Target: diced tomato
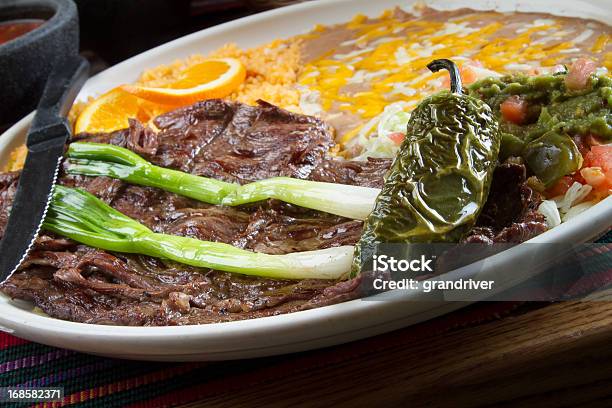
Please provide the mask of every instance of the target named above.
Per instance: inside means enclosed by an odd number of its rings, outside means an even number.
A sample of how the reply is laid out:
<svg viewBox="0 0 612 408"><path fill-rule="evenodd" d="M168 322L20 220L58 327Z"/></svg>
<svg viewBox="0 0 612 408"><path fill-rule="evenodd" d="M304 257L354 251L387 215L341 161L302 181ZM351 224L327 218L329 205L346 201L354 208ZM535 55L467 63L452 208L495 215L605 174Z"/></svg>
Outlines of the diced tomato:
<svg viewBox="0 0 612 408"><path fill-rule="evenodd" d="M578 135L572 136L573 140L583 157L587 156L593 146L598 146L603 144L603 142L598 136L591 134L585 135ZM588 167L586 161L582 167Z"/></svg>
<svg viewBox="0 0 612 408"><path fill-rule="evenodd" d="M590 185L589 176L591 176L591 182L594 182L593 187L599 190L607 191L612 189L612 145L594 145L588 153L584 157L583 170L588 168L599 169L603 175L599 175L595 170L588 170L582 175Z"/></svg>
<svg viewBox="0 0 612 408"><path fill-rule="evenodd" d="M601 167L605 171L612 170L612 145L596 145L591 147L591 150L586 154L584 159L585 167Z"/></svg>
<svg viewBox="0 0 612 408"><path fill-rule="evenodd" d="M595 71L597 67L596 62L585 58L579 58L571 66L565 79L565 84L568 89L573 90L578 90L585 89L588 85L590 77Z"/></svg>
<svg viewBox="0 0 612 408"><path fill-rule="evenodd" d="M513 95L508 97L505 101L501 103L500 108L503 118L507 121L520 125L524 123L527 117L527 113L528 106L527 102L523 100L519 95Z"/></svg>
<svg viewBox="0 0 612 408"><path fill-rule="evenodd" d="M467 85L471 84L477 81L478 77L478 76L474 69L473 69L469 66L465 66L461 68L461 75L463 83Z"/></svg>
<svg viewBox="0 0 612 408"><path fill-rule="evenodd" d="M583 155L583 165L581 169L571 175L562 177L557 183L545 191L546 197L550 198L565 194L569 188L574 182L578 182L582 184L588 184L593 187L592 192L587 199L602 199L612 193L612 145L592 145L590 149Z"/></svg>
<svg viewBox="0 0 612 408"><path fill-rule="evenodd" d="M405 134L400 132L395 132L388 135L388 137L397 145L401 145L405 137Z"/></svg>
<svg viewBox="0 0 612 408"><path fill-rule="evenodd" d="M476 71L471 66L480 67L483 65L481 63L477 64L471 62L471 65L464 64L459 67L460 74L463 85L468 85L473 83L477 81L479 77ZM447 89L450 85L450 79L447 74L442 80L442 88Z"/></svg>
<svg viewBox="0 0 612 408"><path fill-rule="evenodd" d="M549 198L555 197L557 196L564 195L574 182L575 180L569 176L565 176L557 181L557 183L545 191L545 195Z"/></svg>

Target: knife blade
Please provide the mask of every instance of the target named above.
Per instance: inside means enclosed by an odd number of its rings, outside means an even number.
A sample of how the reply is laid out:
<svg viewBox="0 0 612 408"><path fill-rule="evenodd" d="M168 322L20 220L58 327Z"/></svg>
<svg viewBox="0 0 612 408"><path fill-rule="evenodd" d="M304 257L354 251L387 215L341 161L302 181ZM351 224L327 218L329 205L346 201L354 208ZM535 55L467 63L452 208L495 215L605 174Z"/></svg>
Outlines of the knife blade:
<svg viewBox="0 0 612 408"><path fill-rule="evenodd" d="M80 89L87 78L89 65L87 61L78 55L61 60L57 63L47 81L28 134L26 143L28 151L23 169L20 176L8 223L3 238L0 242L0 281L4 281L16 271L27 256L37 237L45 217L57 178L65 146L71 136L70 126L66 117Z"/></svg>

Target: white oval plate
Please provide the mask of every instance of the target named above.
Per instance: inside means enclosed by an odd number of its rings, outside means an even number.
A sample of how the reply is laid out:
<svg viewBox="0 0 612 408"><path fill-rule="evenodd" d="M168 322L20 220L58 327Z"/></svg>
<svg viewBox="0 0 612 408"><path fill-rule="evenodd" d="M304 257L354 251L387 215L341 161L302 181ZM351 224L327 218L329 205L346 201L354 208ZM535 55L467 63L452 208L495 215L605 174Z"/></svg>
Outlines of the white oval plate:
<svg viewBox="0 0 612 408"><path fill-rule="evenodd" d="M426 294L401 291L394 301L368 301L356 300L312 310L283 315L236 322L180 327L132 327L89 325L50 318L33 313L31 304L11 300L0 295L0 329L26 339L50 345L89 353L122 358L150 360L184 361L222 360L265 356L300 351L338 344L387 332L421 322L463 307L467 303L442 301L439 293L433 292ZM242 47L254 47L280 37L286 37L306 32L316 24L329 24L347 21L358 12L375 17L385 9L398 5L406 8L415 1L372 0L320 0L275 10L234 21L189 35L138 55L109 69L90 79L79 95L80 99L103 92L117 85L135 80L143 70L196 53L206 53L228 42L235 42ZM612 3L593 0L542 0L529 2L501 0L435 0L429 2L433 7L450 9L464 7L505 11L538 11L596 19L605 22L612 20ZM608 229L612 218L612 196L567 223L537 237L531 242L586 242ZM537 268L521 268L517 261L528 259L534 245L521 245L468 268L462 272L479 273L479 278L496 279L498 289L509 288L537 273ZM0 136L0 163L5 162L11 149L22 144L33 115L30 114ZM555 253L537 255L543 259L554 257Z"/></svg>

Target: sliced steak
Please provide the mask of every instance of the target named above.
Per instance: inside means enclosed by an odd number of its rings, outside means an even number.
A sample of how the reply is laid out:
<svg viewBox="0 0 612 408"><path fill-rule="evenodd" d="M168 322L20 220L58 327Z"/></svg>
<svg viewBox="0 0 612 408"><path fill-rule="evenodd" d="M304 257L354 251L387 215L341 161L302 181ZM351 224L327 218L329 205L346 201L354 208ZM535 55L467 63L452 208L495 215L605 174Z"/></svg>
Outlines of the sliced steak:
<svg viewBox="0 0 612 408"><path fill-rule="evenodd" d="M336 292L324 291L336 282L316 280L291 281L250 277L193 267L144 256L109 253L80 245L45 234L20 271L3 285L3 291L13 297L30 300L51 316L80 322L129 325L156 325L195 324L243 319L288 312L314 307L310 302L315 296L318 302L327 302L325 293L334 299L339 299L338 290L346 297L357 297L357 291L344 293L342 284ZM310 250L345 244L354 244L360 235L361 223L323 214L305 211L275 202L263 203L254 208L236 209L203 205L175 208L176 203L181 201L169 194L161 194L153 189L129 186L114 200L121 203L136 195L146 203L154 196L157 204L142 212L142 220L156 231L228 243L265 253L280 254L300 250ZM132 193L132 189L143 189L137 194ZM137 214L139 205L131 210Z"/></svg>
<svg viewBox="0 0 612 408"><path fill-rule="evenodd" d="M349 161L334 159L328 159L323 161L317 166L309 177L311 180L318 181L378 188L382 188L384 180L383 179L391 164L392 159L382 159L368 158L368 161Z"/></svg>
<svg viewBox="0 0 612 408"><path fill-rule="evenodd" d="M13 199L16 192L19 176L19 172L12 172L10 173L0 174L0 239L3 235L7 224L11 209Z"/></svg>
<svg viewBox="0 0 612 408"><path fill-rule="evenodd" d="M444 273L508 249L512 245L524 242L546 231L547 227L544 216L536 211L543 198L527 184L526 169L525 165L507 162L497 166L493 176L493 180L488 198L475 226L463 239L461 244L455 246L439 257L436 263L436 273Z"/></svg>
<svg viewBox="0 0 612 408"><path fill-rule="evenodd" d="M358 296L355 286L341 282L336 290L325 290L336 285L334 281L306 280L299 282L251 277L192 267L144 256L115 254L91 248L45 233L40 236L36 246L19 272L3 285L3 290L11 296L32 301L50 316L87 323L133 325L193 324L244 319L305 309ZM221 101L207 101L158 117L154 123L160 130L157 134L131 119L129 128L108 134L78 135L75 140L109 143L125 147L160 165L224 180L243 182L276 176L309 177L315 167L319 166L332 142L328 127L317 119L287 112L264 103L256 107ZM152 188L130 185L118 180L64 175L59 182L64 185L86 189L116 209L158 232L232 244L245 249L274 254L311 250L355 243L361 234L361 222L308 210L271 200L238 208L217 207ZM19 173L0 175L0 233L6 224Z"/></svg>
<svg viewBox="0 0 612 408"><path fill-rule="evenodd" d="M50 316L85 323L132 325L183 325L238 320L303 310L340 302L361 296L361 277L342 282L315 280L291 281L252 277L192 267L146 256L117 254L87 247L44 232L20 271L2 285L2 290L14 298L30 300ZM380 187L391 160L371 159L365 162L325 159L325 154L332 142L328 127L317 119L288 112L264 103L257 107L212 99L156 118L157 134L133 119L129 128L108 134L78 136L74 139L116 144L132 150L159 165L228 181L244 182L276 176L289 176L321 181L375 187ZM116 209L158 232L226 243L242 248L270 254L278 254L355 244L361 235L362 222L296 207L273 200L235 208L217 207L152 188L130 185L118 180L63 175L59 182L64 185L86 189ZM503 165L496 172L490 198L474 232L466 240L489 239L522 240L541 230L544 221L535 211L539 198L525 183L524 168ZM4 231L17 185L18 173L0 174L0 237Z"/></svg>
<svg viewBox="0 0 612 408"><path fill-rule="evenodd" d="M103 135L80 135L77 139L115 144L132 150L161 166L227 181L243 183L278 176L307 178L315 167L320 164L333 142L329 126L320 120L310 116L295 114L262 101L255 107L238 103L215 99L200 102L157 117L153 122L160 132L155 133L142 127L137 121L131 121L129 129Z"/></svg>
<svg viewBox="0 0 612 408"><path fill-rule="evenodd" d="M544 216L536 211L542 201L542 196L527 184L526 168L523 164L509 163L503 163L496 168L488 199L479 217L475 228L463 240L469 243L520 243L528 240L546 231L547 227Z"/></svg>

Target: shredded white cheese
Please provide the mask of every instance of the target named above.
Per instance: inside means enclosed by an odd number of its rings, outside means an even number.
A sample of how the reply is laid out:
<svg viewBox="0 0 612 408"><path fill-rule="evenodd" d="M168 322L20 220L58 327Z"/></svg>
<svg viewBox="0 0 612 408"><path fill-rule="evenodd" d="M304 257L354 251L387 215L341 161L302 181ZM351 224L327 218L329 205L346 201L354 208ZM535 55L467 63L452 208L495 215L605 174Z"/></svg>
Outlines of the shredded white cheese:
<svg viewBox="0 0 612 408"><path fill-rule="evenodd" d="M580 52L580 49L578 48L568 48L570 49L565 49L558 52L560 53L567 54L571 53L575 53Z"/></svg>
<svg viewBox="0 0 612 408"><path fill-rule="evenodd" d="M452 34L458 37L464 37L474 32L479 31L479 28L469 28L465 22L457 24L458 23L447 22L443 29L438 31L433 34L434 37L439 36L444 36Z"/></svg>
<svg viewBox="0 0 612 408"><path fill-rule="evenodd" d="M314 116L319 116L323 113L323 109L320 103L320 91L312 91L305 87L299 87L300 93L300 99L299 104L300 108L304 114Z"/></svg>
<svg viewBox="0 0 612 408"><path fill-rule="evenodd" d="M417 91L417 90L409 86L408 84L404 83L394 83L393 86L393 90L391 91L391 95L397 94L401 94L407 96L412 96L416 95Z"/></svg>
<svg viewBox="0 0 612 408"><path fill-rule="evenodd" d="M356 50L352 52L344 54L335 54L332 58L336 60L351 59L360 55L373 51L373 48L368 47L360 50Z"/></svg>
<svg viewBox="0 0 612 408"><path fill-rule="evenodd" d="M516 63L511 63L504 65L504 68L509 71L529 71L535 68L534 67L534 66L528 64Z"/></svg>
<svg viewBox="0 0 612 408"><path fill-rule="evenodd" d="M594 32L594 31L590 29L587 29L584 31L574 39L573 38L573 43L577 44L582 42L586 40L592 36Z"/></svg>
<svg viewBox="0 0 612 408"><path fill-rule="evenodd" d="M368 82L372 79L381 76L385 76L391 72L388 70L385 69L381 70L372 72L364 70L359 70L354 73L352 77L347 80L347 83L352 84Z"/></svg>
<svg viewBox="0 0 612 408"><path fill-rule="evenodd" d="M408 54L405 47L401 46L399 47L398 47L394 54L394 56L398 65L403 65L409 63L412 59Z"/></svg>

